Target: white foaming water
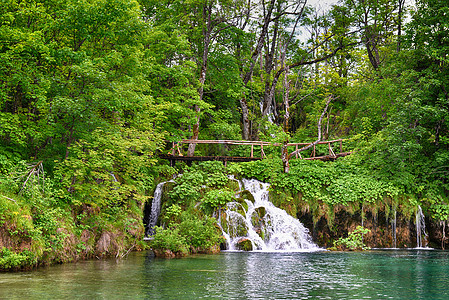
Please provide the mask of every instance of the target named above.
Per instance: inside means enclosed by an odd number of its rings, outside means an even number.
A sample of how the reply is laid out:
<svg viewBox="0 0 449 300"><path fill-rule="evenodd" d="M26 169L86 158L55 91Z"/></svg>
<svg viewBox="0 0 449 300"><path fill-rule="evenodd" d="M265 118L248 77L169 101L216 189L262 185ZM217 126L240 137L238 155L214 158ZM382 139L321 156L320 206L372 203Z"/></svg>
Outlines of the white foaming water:
<svg viewBox="0 0 449 300"><path fill-rule="evenodd" d="M277 251L295 252L300 251L315 251L323 250L313 243L308 230L298 220L287 214L287 212L275 206L269 201L268 192L269 184L252 179L252 180L242 179L243 190L249 191L254 198L254 202L244 199L239 202L234 202L228 203L225 215L226 221L219 219L225 237L227 241L227 246L228 250L239 250L239 243L246 242L251 244L252 250L268 252Z"/></svg>
<svg viewBox="0 0 449 300"><path fill-rule="evenodd" d="M163 187L167 182L175 182L172 180L168 181L159 183L156 187L153 198L150 215L147 227L146 235L151 236L155 234L154 226L156 226L159 216L161 209L161 202Z"/></svg>
<svg viewBox="0 0 449 300"><path fill-rule="evenodd" d="M425 225L425 217L422 211L421 206L418 206L418 210L416 214L416 225L417 243L417 247L418 249L427 248L427 235Z"/></svg>

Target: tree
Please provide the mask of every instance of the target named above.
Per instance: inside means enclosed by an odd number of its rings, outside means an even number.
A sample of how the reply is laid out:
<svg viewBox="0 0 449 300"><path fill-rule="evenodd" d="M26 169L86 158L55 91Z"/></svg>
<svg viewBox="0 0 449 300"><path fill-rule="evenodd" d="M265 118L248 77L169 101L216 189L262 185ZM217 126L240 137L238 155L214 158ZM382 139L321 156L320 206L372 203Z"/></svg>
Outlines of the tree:
<svg viewBox="0 0 449 300"><path fill-rule="evenodd" d="M148 28L141 18L138 2L117 0L109 1L98 0L89 2L73 0L64 2L52 1L40 1L17 4L13 1L2 7L2 35L0 76L1 94L0 99L0 134L2 151L19 148L24 159L44 159L44 166L53 165L55 160L68 162L75 160L85 165L81 168L73 163L71 171L66 164L63 174L71 186L85 181L74 173L85 168L103 175L89 177L88 183L100 186L107 179L112 182L111 173L124 182L138 177L139 170L126 167L119 162L138 158L150 158L159 146L163 135L155 132L152 120L147 118L151 111L156 110L152 102L150 83L147 79L152 59L144 50L144 40L147 36ZM112 160L104 159L105 165L88 164L94 160L95 153L114 154ZM104 140L105 136L110 137L109 144Z"/></svg>
<svg viewBox="0 0 449 300"><path fill-rule="evenodd" d="M400 33L402 21L402 15L403 1L391 0L344 0L342 5L348 10L353 25L360 33L360 40L365 46L369 61L373 69L377 71L381 65L384 59L382 55L382 47L391 42L391 40L397 25ZM399 9L399 19L395 20L395 13L396 15Z"/></svg>

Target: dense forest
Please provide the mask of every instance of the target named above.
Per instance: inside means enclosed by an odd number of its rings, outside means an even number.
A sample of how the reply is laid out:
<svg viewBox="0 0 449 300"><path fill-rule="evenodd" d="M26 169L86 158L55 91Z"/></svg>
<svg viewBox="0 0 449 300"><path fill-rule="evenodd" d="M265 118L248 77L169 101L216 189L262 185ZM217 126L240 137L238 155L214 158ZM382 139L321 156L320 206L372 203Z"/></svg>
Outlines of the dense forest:
<svg viewBox="0 0 449 300"><path fill-rule="evenodd" d="M342 211L356 219L390 219L397 212L410 223L419 207L435 229L435 246L444 248L447 242L445 232L448 218L449 138L449 6L440 0L416 0L415 4L400 0L341 0L328 7L311 6L304 0L36 0L30 1L4 0L0 9L0 268L9 269L106 255L123 256L130 250L142 248L144 209L151 201L156 184L182 173L173 183L166 185L161 226L157 230L154 246L179 252L214 251L222 238L211 215L236 196L227 174L270 182L273 202L313 227L326 229L326 234L315 232L314 239L327 246L342 232L335 229ZM279 147L266 150L267 159L256 162L226 164L215 162L171 165L157 155L169 152L173 142L189 139L268 141L282 144L344 138L344 147L351 155L332 162L309 161L282 156ZM247 148L189 144L179 150L185 155L245 155ZM389 246L377 236L377 244ZM283 146L282 152L294 151Z"/></svg>

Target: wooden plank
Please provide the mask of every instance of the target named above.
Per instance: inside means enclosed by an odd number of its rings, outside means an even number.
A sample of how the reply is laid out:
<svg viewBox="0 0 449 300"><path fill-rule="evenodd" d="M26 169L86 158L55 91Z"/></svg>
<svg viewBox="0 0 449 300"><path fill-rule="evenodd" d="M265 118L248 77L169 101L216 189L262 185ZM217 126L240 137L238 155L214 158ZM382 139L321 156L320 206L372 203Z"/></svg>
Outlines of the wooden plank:
<svg viewBox="0 0 449 300"><path fill-rule="evenodd" d="M241 157L219 156L174 156L163 154L159 155L160 158L174 161L220 161L241 162L245 162L261 160L263 158L252 157L254 158L246 157Z"/></svg>
<svg viewBox="0 0 449 300"><path fill-rule="evenodd" d="M266 158L263 146L281 146L283 144L260 141L250 141L228 140L183 140L179 142L172 142L171 154L163 155L159 156L164 159L169 159L172 164L176 160L191 162L192 161L196 161L219 160L224 162L231 161L251 161ZM180 150L180 144L191 144L189 143L200 144L216 144L239 145L251 145L251 152L250 157L240 157L218 156L205 156L201 157L197 156L189 157L184 157ZM312 159L329 160L344 156L351 154L351 152L343 152L343 139L336 139L338 140L326 141L321 141L313 145L312 153L310 158L303 158L300 153L296 153L296 158L307 159ZM329 155L316 157L316 145L319 145L328 144ZM254 146L261 146L261 158L255 158L254 156ZM287 146L294 146L298 150L300 146L302 147L310 145L312 143L288 143ZM340 153L336 155L330 144L338 142L340 147Z"/></svg>
<svg viewBox="0 0 449 300"><path fill-rule="evenodd" d="M260 145L261 143L267 146L271 145L275 145L270 142L258 141L247 141L227 140L181 140L180 143L185 144L220 144L241 145Z"/></svg>
<svg viewBox="0 0 449 300"><path fill-rule="evenodd" d="M275 143L260 141L252 141L226 140L182 140L178 143L185 144L219 144L240 145L258 145L262 144L265 146L282 146L282 144L280 143ZM342 142L342 138L337 140L325 141L321 141L316 144L325 144L337 142ZM288 143L287 146L306 146L310 144L311 143Z"/></svg>

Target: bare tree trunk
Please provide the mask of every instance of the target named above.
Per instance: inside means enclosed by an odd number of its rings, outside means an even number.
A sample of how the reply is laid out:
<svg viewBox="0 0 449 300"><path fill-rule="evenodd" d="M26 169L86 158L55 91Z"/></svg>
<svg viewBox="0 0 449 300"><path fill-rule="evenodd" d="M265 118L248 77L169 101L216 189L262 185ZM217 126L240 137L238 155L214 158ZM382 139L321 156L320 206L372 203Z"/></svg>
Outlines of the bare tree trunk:
<svg viewBox="0 0 449 300"><path fill-rule="evenodd" d="M249 113L248 104L246 100L247 99L240 99L240 101L242 112L242 139L245 140L249 140L250 138L250 128Z"/></svg>
<svg viewBox="0 0 449 300"><path fill-rule="evenodd" d="M276 0L270 0L269 4L267 5L267 9L265 13L263 26L255 49L252 55L248 71L242 76L243 81L243 85L246 87L251 79L254 69L256 63L260 54L265 41L265 38L268 32L269 26L271 19L272 13ZM250 138L250 126L248 105L246 99L242 98L240 102L242 110L242 139L247 140Z"/></svg>
<svg viewBox="0 0 449 300"><path fill-rule="evenodd" d="M196 123L193 125L192 130L192 135L191 139L194 140L198 140L199 135L199 131L200 117L199 118L200 110L201 110L196 104L195 106L195 112L198 114L196 118ZM189 143L187 154L187 156L194 156L194 152L196 147L196 144L194 143L190 144Z"/></svg>
<svg viewBox="0 0 449 300"><path fill-rule="evenodd" d="M207 21L206 28L203 29L203 48L200 77L199 80L200 85L198 91L200 103L203 99L204 91L204 86L206 79L208 59L209 49L212 37L212 33L214 26L211 19L212 11L212 6L211 4L208 6L203 6L203 17ZM198 105L194 105L194 109L196 114L196 121L192 128L192 139L197 140L199 136L200 116L201 109ZM187 154L187 156L193 156L197 144L189 144Z"/></svg>
<svg viewBox="0 0 449 300"><path fill-rule="evenodd" d="M403 6L404 8L405 1L406 0L398 0L398 24L397 43L397 51L398 53L401 49L402 28Z"/></svg>
<svg viewBox="0 0 449 300"><path fill-rule="evenodd" d="M289 158L301 152L311 148L317 145L321 140L322 135L321 130L321 124L328 107L331 101L334 99L332 95L330 96L329 96L324 109L318 121L317 127L318 135L317 140L310 144L304 147L294 151L291 154L290 152Z"/></svg>
<svg viewBox="0 0 449 300"><path fill-rule="evenodd" d="M290 116L289 111L290 107L289 106L289 102L290 82L288 81L288 77L289 69L287 65L284 76L284 89L285 87L283 100L285 109L284 124L284 131L287 135L288 134L289 124L289 120ZM282 150L281 158L283 163L284 173L288 173L289 171L289 159L290 157L288 153L287 145L289 141L288 137L283 143ZM283 59L284 61L285 59L285 54L284 52Z"/></svg>
<svg viewBox="0 0 449 300"><path fill-rule="evenodd" d="M280 20L276 19L274 29L273 38L271 44L271 49L267 49L267 52L265 66L265 70L267 77L265 84L265 90L263 99L262 112L262 116L267 116L272 105L274 101L274 97L275 93L276 85L287 64L285 58L287 49L291 42L293 37L296 32L296 28L303 14L307 1L299 1L295 10L295 14L297 12L295 23L291 32L288 38L284 41L283 50L281 57L282 63L281 72L277 71L272 80L270 75L275 67L273 60L276 61L274 58L277 44L278 34L279 21ZM281 15L280 7L278 7L277 13ZM274 105L274 109L276 110L276 105Z"/></svg>

